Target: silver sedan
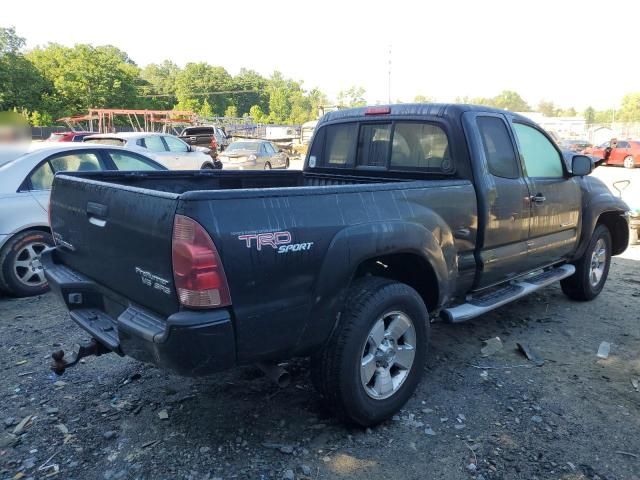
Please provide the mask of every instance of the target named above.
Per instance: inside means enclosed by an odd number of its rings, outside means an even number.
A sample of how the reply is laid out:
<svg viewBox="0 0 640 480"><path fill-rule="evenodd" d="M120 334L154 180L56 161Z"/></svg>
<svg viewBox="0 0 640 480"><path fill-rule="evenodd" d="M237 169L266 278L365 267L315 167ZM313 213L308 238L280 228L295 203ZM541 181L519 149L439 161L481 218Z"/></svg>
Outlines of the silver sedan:
<svg viewBox="0 0 640 480"><path fill-rule="evenodd" d="M289 160L288 155L279 149L271 142L264 140L241 140L232 143L225 149L223 153L219 154L218 158L222 163L222 168L226 170L269 170L273 168L289 168Z"/></svg>
<svg viewBox="0 0 640 480"><path fill-rule="evenodd" d="M16 296L38 295L48 289L39 258L41 252L53 242L48 220L49 195L55 173L62 171L137 170L167 170L162 165L144 155L113 146L68 143L46 144L42 143L20 149L11 147L0 147L0 290Z"/></svg>

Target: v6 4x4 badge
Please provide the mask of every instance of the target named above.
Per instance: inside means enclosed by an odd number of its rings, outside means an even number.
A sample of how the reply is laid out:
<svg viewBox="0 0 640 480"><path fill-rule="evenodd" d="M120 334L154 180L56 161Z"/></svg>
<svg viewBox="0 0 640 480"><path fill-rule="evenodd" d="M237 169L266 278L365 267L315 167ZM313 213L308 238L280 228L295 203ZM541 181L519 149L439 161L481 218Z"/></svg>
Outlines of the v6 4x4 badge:
<svg viewBox="0 0 640 480"><path fill-rule="evenodd" d="M293 252L310 250L315 242L292 243L292 236L290 232L286 231L282 231L280 232L271 232L239 235L238 239L245 242L247 248L256 248L259 252L265 247L270 247L276 250L279 254Z"/></svg>

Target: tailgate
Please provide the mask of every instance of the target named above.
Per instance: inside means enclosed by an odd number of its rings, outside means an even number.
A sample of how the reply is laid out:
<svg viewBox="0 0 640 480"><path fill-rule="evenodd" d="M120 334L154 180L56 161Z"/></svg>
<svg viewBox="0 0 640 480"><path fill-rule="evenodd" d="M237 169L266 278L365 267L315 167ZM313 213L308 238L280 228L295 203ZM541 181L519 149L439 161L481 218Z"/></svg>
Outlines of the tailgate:
<svg viewBox="0 0 640 480"><path fill-rule="evenodd" d="M138 304L165 315L178 311L178 301L173 283L171 244L174 218L178 195L102 182L74 176L57 175L54 181L50 202L51 224L55 241L60 246L57 257L65 265Z"/></svg>

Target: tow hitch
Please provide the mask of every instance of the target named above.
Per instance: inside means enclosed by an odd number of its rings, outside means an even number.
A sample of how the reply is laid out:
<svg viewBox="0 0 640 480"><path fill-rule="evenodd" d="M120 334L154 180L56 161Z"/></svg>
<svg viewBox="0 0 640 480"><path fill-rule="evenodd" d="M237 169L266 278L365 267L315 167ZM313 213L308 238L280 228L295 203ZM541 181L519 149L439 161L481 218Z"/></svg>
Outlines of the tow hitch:
<svg viewBox="0 0 640 480"><path fill-rule="evenodd" d="M74 366L83 358L90 356L98 356L112 351L94 339L92 339L82 344L76 344L74 347L74 351L69 358L65 358L65 352L61 350L53 352L51 356L53 360L51 368L56 375L62 375L66 370L66 369Z"/></svg>

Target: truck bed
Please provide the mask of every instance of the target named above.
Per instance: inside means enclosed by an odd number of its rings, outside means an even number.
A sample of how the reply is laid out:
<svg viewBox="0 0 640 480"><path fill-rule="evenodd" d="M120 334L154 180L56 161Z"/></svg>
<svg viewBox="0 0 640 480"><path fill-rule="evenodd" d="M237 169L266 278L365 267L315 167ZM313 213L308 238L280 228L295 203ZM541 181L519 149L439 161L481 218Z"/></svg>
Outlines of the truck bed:
<svg viewBox="0 0 640 480"><path fill-rule="evenodd" d="M84 178L119 185L139 188L154 191L179 194L194 191L289 188L295 187L353 185L366 184L395 183L415 180L409 179L329 174L312 174L299 171L244 172L228 171L201 171L164 171L142 172L99 172L65 173L65 175Z"/></svg>

